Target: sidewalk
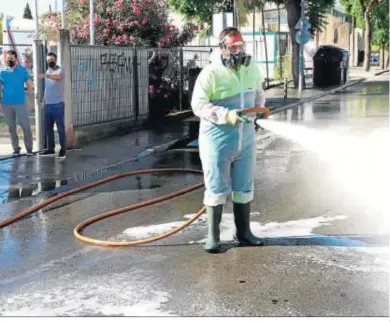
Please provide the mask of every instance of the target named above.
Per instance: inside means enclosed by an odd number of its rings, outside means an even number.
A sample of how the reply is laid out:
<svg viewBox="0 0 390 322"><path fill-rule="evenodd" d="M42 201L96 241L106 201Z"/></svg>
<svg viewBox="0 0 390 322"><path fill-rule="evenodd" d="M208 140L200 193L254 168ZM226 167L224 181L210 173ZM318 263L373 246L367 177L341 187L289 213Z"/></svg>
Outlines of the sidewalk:
<svg viewBox="0 0 390 322"><path fill-rule="evenodd" d="M68 151L66 160L59 160L53 157L23 156L16 158L9 158L5 155L1 156L9 147L7 142L0 145L0 179L0 204L9 202L7 195L13 195L12 200L27 197L33 197L43 192L55 193L61 190L70 188L88 180L96 180L95 178L110 172L117 166L131 162L142 162L142 158L155 153L169 149L172 145L185 138L188 133L188 125L178 122L178 124L163 128L136 131L132 133L122 136L113 137L91 143L82 148ZM23 146L23 140L20 145Z"/></svg>
<svg viewBox="0 0 390 322"><path fill-rule="evenodd" d="M267 101L266 105L270 108L272 113L293 107L299 104L314 100L321 97L347 87L349 87L380 74L388 72L388 70L383 70L376 66L371 68L370 72L365 72L362 67L354 67L349 70L349 78L346 84L327 88L313 88L311 77L305 81L307 88L300 93L297 88L296 90L291 82L288 86L287 100L283 100L284 90L283 86L272 88L266 91Z"/></svg>
<svg viewBox="0 0 390 322"><path fill-rule="evenodd" d="M165 127L135 131L129 134L122 136L111 137L88 144L81 149L68 150L67 159L63 162L68 170L72 169L71 173L84 172L93 169L100 169L110 165L120 163L135 157L141 152L152 153L159 149L164 148L175 143L179 140L188 135L188 125L178 122L178 124ZM5 138L0 138L0 160L4 163L6 158L12 153L12 149L9 139ZM22 148L22 155L24 152L24 142L21 137L20 144ZM47 160L53 158L38 158L41 160ZM58 152L59 148L57 143L56 149ZM36 142L34 142L35 148L36 151ZM37 158L36 155L30 158ZM22 158L26 158L24 155Z"/></svg>

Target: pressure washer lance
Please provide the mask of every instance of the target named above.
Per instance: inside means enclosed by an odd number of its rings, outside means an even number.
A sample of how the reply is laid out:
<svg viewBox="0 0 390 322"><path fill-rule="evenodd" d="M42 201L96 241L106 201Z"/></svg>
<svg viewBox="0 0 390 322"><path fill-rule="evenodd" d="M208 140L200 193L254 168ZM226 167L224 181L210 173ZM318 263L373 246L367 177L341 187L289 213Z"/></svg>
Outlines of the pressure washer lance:
<svg viewBox="0 0 390 322"><path fill-rule="evenodd" d="M237 114L241 119L244 123L250 123L250 121L246 114L250 113L254 113L261 114L261 116L257 118L263 119L267 119L270 113L270 112L269 108L261 107L255 107L253 108L247 108L240 110Z"/></svg>

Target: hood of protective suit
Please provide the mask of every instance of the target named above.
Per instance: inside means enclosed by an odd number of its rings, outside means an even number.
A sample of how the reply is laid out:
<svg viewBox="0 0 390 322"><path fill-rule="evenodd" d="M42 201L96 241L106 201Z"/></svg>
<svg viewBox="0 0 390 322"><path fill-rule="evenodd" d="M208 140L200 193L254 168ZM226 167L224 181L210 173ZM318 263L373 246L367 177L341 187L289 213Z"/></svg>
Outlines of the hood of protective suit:
<svg viewBox="0 0 390 322"><path fill-rule="evenodd" d="M218 66L223 66L221 56L221 52L220 48L214 48L212 52L209 57L209 62L213 65Z"/></svg>

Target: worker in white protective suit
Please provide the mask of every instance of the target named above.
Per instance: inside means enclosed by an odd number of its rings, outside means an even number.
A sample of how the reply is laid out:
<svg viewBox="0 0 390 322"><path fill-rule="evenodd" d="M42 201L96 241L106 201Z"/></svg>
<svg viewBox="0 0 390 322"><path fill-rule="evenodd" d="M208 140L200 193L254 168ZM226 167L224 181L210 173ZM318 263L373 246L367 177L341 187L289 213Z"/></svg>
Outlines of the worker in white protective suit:
<svg viewBox="0 0 390 322"><path fill-rule="evenodd" d="M243 118L239 110L255 107L264 107L265 101L265 95L262 85L262 78L258 67L245 52L245 45L241 33L235 28L230 27L223 30L220 35L220 55L213 55L212 62L203 69L196 80L191 103L194 114L200 118L199 143L199 150L204 176L205 185L204 204L207 210L208 224L208 235L205 247L206 251L211 253L220 252L220 224L224 205L228 196L232 193L233 208L236 228L235 238L242 246L254 246L262 244L262 240L252 234L250 227L250 204L254 196L254 177L256 144L254 124Z"/></svg>

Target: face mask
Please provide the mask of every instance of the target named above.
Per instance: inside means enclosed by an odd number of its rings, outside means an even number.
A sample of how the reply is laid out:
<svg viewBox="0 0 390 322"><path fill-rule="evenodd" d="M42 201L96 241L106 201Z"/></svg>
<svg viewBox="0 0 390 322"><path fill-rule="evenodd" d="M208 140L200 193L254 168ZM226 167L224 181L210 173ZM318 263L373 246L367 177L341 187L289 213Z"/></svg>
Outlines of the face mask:
<svg viewBox="0 0 390 322"><path fill-rule="evenodd" d="M49 62L48 65L50 68L54 68L56 65L56 63L54 62Z"/></svg>
<svg viewBox="0 0 390 322"><path fill-rule="evenodd" d="M15 66L16 62L12 60L8 60L7 63L8 66L11 67Z"/></svg>
<svg viewBox="0 0 390 322"><path fill-rule="evenodd" d="M238 67L242 65L247 66L249 65L251 60L251 56L246 54L244 51L239 51L238 53L230 54L226 57L222 57L223 63L226 67L238 66Z"/></svg>

